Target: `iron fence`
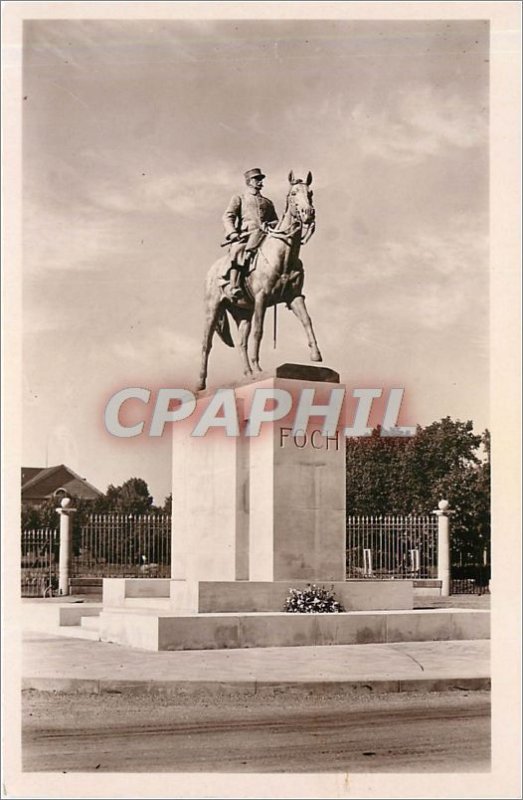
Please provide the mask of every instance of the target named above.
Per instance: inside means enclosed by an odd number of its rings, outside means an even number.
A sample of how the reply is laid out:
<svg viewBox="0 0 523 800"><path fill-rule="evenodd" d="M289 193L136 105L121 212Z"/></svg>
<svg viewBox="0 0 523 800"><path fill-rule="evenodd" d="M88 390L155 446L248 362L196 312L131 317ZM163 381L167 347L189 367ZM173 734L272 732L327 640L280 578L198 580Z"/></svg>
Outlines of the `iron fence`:
<svg viewBox="0 0 523 800"><path fill-rule="evenodd" d="M347 578L356 579L392 579L437 578L437 520L435 516L392 516L347 516Z"/></svg>
<svg viewBox="0 0 523 800"><path fill-rule="evenodd" d="M90 516L73 540L73 557L71 573L72 577L170 577L171 563L171 516L166 514L135 515L115 514L97 514Z"/></svg>
<svg viewBox="0 0 523 800"><path fill-rule="evenodd" d="M52 529L22 530L21 545L21 597L43 597L51 595L58 588L59 532Z"/></svg>
<svg viewBox="0 0 523 800"><path fill-rule="evenodd" d="M490 570L490 563L476 564L478 563L465 564L461 563L457 565L453 564L451 570L451 594L476 594L481 595L489 593Z"/></svg>
<svg viewBox="0 0 523 800"><path fill-rule="evenodd" d="M73 556L70 577L100 578L107 577L170 577L171 566L171 516L166 514L128 515L114 514L90 515L87 520L73 535ZM433 516L347 516L347 579L393 579L437 578L437 518ZM59 532L53 529L22 530L21 549L21 581L22 597L40 597L53 594L58 586ZM452 593L488 591L489 565L452 567Z"/></svg>

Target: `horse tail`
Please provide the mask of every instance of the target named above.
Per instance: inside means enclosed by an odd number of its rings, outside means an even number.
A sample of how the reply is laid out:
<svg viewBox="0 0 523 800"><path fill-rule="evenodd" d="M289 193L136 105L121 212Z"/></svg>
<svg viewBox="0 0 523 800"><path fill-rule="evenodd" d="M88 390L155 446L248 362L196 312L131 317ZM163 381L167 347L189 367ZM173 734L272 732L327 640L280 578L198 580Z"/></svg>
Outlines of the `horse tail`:
<svg viewBox="0 0 523 800"><path fill-rule="evenodd" d="M219 312L216 324L216 331L222 340L226 345L230 347L234 347L234 342L231 335L230 327L228 317L226 310L223 307Z"/></svg>

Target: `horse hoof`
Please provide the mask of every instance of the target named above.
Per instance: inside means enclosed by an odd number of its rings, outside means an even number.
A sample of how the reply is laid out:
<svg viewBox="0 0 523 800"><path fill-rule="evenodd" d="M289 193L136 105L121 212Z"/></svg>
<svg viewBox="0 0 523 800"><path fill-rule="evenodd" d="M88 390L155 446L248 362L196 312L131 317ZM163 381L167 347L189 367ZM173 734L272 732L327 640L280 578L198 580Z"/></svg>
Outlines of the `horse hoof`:
<svg viewBox="0 0 523 800"><path fill-rule="evenodd" d="M311 352L310 360L314 362L322 362L322 358L321 354L318 350Z"/></svg>

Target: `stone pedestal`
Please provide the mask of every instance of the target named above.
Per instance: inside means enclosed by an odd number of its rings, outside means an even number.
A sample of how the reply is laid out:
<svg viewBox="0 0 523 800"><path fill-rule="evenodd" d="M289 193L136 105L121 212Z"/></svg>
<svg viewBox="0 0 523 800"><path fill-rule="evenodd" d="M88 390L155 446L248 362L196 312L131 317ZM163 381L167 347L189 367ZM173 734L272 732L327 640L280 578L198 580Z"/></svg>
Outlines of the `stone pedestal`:
<svg viewBox="0 0 523 800"><path fill-rule="evenodd" d="M412 581L345 581L345 413L342 407L337 429L323 435L324 416L313 417L305 430L292 431L299 397L303 390L314 390L314 406L327 405L333 389L340 389L338 374L325 368L284 365L272 376L234 387L233 408L239 421L239 436L226 436L224 429L213 430L201 438L189 434L214 396L213 391L199 397L195 412L185 425L175 424L173 432L173 478L172 579L104 579L104 609L100 617L100 639L150 649L201 649L360 643L387 640L385 616L393 610L413 610ZM348 613L325 615L285 614L282 609L290 588L304 588L308 582L332 588ZM258 436L248 436L246 423L256 389L284 390L294 397L288 417L263 425Z"/></svg>
<svg viewBox="0 0 523 800"><path fill-rule="evenodd" d="M236 387L234 391L240 426L240 436L230 438L219 428L200 438L189 435L186 427L175 428L173 435L173 484L172 595L175 607L186 610L194 609L196 583L214 581L290 582L295 581L332 582L345 580L345 450L343 434L344 416L340 414L340 429L329 436L322 436L323 417L293 436L292 427L300 391L313 388L315 404L327 404L332 388L340 389L338 376L329 369L289 365L288 371L281 367L275 376ZM295 398L290 414L280 421L263 424L258 436L246 436L246 421L256 389L286 390ZM200 397L194 417L198 420L211 399L211 395Z"/></svg>

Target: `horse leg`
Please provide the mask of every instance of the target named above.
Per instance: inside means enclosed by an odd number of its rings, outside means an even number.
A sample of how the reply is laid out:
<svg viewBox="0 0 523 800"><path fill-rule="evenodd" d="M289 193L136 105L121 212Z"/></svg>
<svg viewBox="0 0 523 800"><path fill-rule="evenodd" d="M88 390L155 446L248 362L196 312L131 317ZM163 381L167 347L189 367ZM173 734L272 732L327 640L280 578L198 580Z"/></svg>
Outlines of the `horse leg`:
<svg viewBox="0 0 523 800"><path fill-rule="evenodd" d="M205 389L207 377L209 355L212 345L212 341L218 317L220 305L220 297L212 298L207 307L202 347L201 366L199 380L196 389L198 391Z"/></svg>
<svg viewBox="0 0 523 800"><path fill-rule="evenodd" d="M319 350L313 329L311 320L306 307L304 298L300 295L289 304L294 314L298 317L304 328L307 336L309 348L311 349L310 360L316 362L322 362L322 357Z"/></svg>
<svg viewBox="0 0 523 800"><path fill-rule="evenodd" d="M265 294L261 293L256 295L254 313L253 338L253 348L251 358L252 364L256 370L260 372L262 371L259 363L259 356L261 341L263 333L263 327L266 308L266 298Z"/></svg>
<svg viewBox="0 0 523 800"><path fill-rule="evenodd" d="M240 336L239 347L241 359L243 367L243 374L246 376L252 375L252 369L249 361L248 352L248 341L251 328L251 317L246 318L244 317L237 320L237 323Z"/></svg>

